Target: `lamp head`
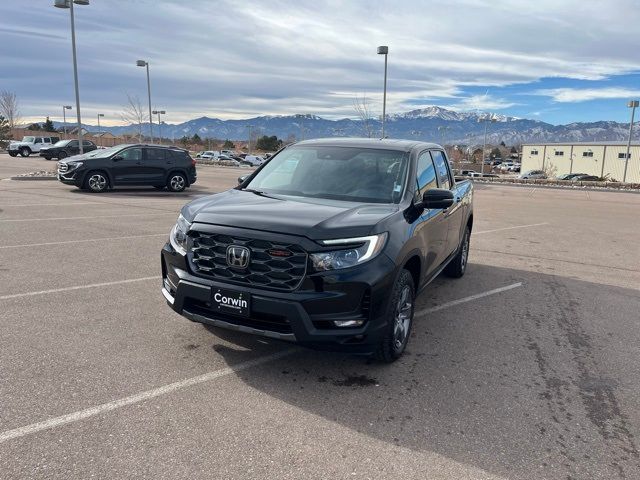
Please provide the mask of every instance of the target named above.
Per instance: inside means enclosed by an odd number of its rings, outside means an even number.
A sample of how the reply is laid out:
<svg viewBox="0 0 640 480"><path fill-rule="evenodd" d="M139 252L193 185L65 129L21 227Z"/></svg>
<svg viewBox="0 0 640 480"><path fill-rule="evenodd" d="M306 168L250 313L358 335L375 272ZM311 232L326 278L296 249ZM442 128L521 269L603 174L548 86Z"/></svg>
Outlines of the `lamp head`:
<svg viewBox="0 0 640 480"><path fill-rule="evenodd" d="M72 106L66 105L62 107L65 109L70 109L68 110L72 109Z"/></svg>
<svg viewBox="0 0 640 480"><path fill-rule="evenodd" d="M381 54L386 55L388 54L388 46L379 46L377 49L377 54Z"/></svg>
<svg viewBox="0 0 640 480"><path fill-rule="evenodd" d="M144 60L137 60L136 65L140 67L144 67L147 66L147 62Z"/></svg>
<svg viewBox="0 0 640 480"><path fill-rule="evenodd" d="M627 105L630 108L637 108L639 106L640 102L637 100L631 100L633 101L629 101Z"/></svg>

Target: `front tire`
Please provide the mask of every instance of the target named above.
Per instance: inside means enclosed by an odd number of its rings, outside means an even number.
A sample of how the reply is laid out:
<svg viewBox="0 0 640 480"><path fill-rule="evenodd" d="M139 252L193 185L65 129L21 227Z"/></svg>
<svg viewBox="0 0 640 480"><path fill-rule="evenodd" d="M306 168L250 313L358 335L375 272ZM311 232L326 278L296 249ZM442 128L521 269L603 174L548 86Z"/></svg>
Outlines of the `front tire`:
<svg viewBox="0 0 640 480"><path fill-rule="evenodd" d="M393 362L399 358L403 353L408 342L413 321L415 294L415 288L413 278L411 274L408 270L403 269L395 283L392 292L387 314L387 327L383 336L374 353L375 358L382 362L389 363Z"/></svg>
<svg viewBox="0 0 640 480"><path fill-rule="evenodd" d="M85 179L84 188L92 192L96 193L100 193L106 191L109 185L108 177L102 172L97 171L93 171L88 173Z"/></svg>
<svg viewBox="0 0 640 480"><path fill-rule="evenodd" d="M25 147L24 147L20 149L20 155L23 157L27 157L31 154L31 150L29 148Z"/></svg>
<svg viewBox="0 0 640 480"><path fill-rule="evenodd" d="M445 275L452 278L459 278L463 276L467 267L470 242L470 237L471 231L468 225L466 226L464 236L461 244L455 257L450 262L444 270Z"/></svg>
<svg viewBox="0 0 640 480"><path fill-rule="evenodd" d="M58 155L58 159L61 160L67 157L67 155L65 151L60 151Z"/></svg>
<svg viewBox="0 0 640 480"><path fill-rule="evenodd" d="M180 192L184 191L187 185L187 181L184 175L180 173L172 173L169 178L167 182L167 188L172 192Z"/></svg>
<svg viewBox="0 0 640 480"><path fill-rule="evenodd" d="M19 154L16 152L10 151L9 154L11 157L15 157Z"/></svg>

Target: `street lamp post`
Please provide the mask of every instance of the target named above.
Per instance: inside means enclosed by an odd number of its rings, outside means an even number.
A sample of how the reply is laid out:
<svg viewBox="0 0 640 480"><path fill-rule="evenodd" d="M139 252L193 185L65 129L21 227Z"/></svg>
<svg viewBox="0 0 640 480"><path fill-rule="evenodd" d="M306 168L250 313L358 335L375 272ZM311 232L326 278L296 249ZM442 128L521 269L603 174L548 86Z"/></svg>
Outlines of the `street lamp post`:
<svg viewBox="0 0 640 480"><path fill-rule="evenodd" d="M383 101L382 127L382 138L385 139L385 132L386 110L386 102L387 80L387 73L388 51L388 46L379 46L377 49L377 54L384 55L385 60L384 69L384 78Z"/></svg>
<svg viewBox="0 0 640 480"><path fill-rule="evenodd" d="M69 109L69 110L72 109L72 106L66 105L62 107L63 111L63 129L65 140L67 136L66 119L66 110Z"/></svg>
<svg viewBox="0 0 640 480"><path fill-rule="evenodd" d="M160 118L161 113L162 115L166 114L166 111L162 110L155 110L151 113L156 114L157 114L158 118L159 138L159 143L162 144L161 121L161 116Z"/></svg>
<svg viewBox="0 0 640 480"><path fill-rule="evenodd" d="M250 156L251 152L251 148L252 132L253 125L249 124L245 127L249 129L248 148L248 153Z"/></svg>
<svg viewBox="0 0 640 480"><path fill-rule="evenodd" d="M74 74L75 93L76 101L77 125L79 145L79 153L83 154L82 128L81 123L81 115L79 91L77 65L76 46L75 31L74 4L83 5L89 5L89 0L54 0L54 7L61 8L70 9L71 34L72 40L72 50Z"/></svg>
<svg viewBox="0 0 640 480"><path fill-rule="evenodd" d="M98 133L101 133L100 120L101 117L104 117L104 114L100 113L97 114L98 129Z"/></svg>
<svg viewBox="0 0 640 480"><path fill-rule="evenodd" d="M150 81L149 66L149 62L142 60L137 60L136 65L140 67L146 67L147 80L148 92L148 103L149 113L150 133L151 143L153 143L153 121L152 117L151 96Z"/></svg>
<svg viewBox="0 0 640 480"><path fill-rule="evenodd" d="M482 161L482 165L481 172L484 176L484 168L486 160L487 133L488 122L494 123L498 120L492 115L490 116L484 116L478 119L478 123L483 122L485 123L484 138L483 154Z"/></svg>
<svg viewBox="0 0 640 480"><path fill-rule="evenodd" d="M626 152L624 173L623 178L623 182L626 182L627 171L629 162L631 141L632 137L635 109L639 106L640 102L637 100L633 100L628 102L627 107L632 109L631 112L631 118L627 145Z"/></svg>

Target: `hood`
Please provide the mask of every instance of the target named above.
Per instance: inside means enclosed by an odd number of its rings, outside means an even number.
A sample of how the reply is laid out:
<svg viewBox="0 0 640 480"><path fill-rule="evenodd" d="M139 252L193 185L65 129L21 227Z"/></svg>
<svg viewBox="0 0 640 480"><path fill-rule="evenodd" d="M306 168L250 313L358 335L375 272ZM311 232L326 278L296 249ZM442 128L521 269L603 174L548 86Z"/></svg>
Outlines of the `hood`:
<svg viewBox="0 0 640 480"><path fill-rule="evenodd" d="M233 189L222 193L202 198L183 206L182 213L188 221L304 236L314 240L368 235L379 221L398 211L398 205L374 204L363 204L322 199L258 194L252 192Z"/></svg>
<svg viewBox="0 0 640 480"><path fill-rule="evenodd" d="M108 158L108 156L106 157L101 157L100 155L96 155L96 150L95 150L88 152L81 155L80 154L65 158L63 162L71 161L75 162L76 161L84 161L82 162L92 161L95 159L99 159ZM54 147L57 148L61 148L59 147Z"/></svg>

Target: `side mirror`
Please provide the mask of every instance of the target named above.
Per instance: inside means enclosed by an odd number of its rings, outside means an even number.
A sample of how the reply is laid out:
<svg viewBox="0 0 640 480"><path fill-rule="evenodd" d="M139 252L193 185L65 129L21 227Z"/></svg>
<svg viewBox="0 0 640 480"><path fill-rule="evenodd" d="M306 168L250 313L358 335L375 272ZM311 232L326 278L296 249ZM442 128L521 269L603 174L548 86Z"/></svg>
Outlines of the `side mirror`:
<svg viewBox="0 0 640 480"><path fill-rule="evenodd" d="M418 206L427 209L445 209L451 206L454 201L454 195L452 191L447 189L436 188L425 191L422 201Z"/></svg>
<svg viewBox="0 0 640 480"><path fill-rule="evenodd" d="M237 182L238 180L238 184L242 184L249 176L248 174L244 175L243 175L239 177L238 176Z"/></svg>
<svg viewBox="0 0 640 480"><path fill-rule="evenodd" d="M117 162L123 160L123 157L119 155L115 155L117 156L112 157L112 161Z"/></svg>

